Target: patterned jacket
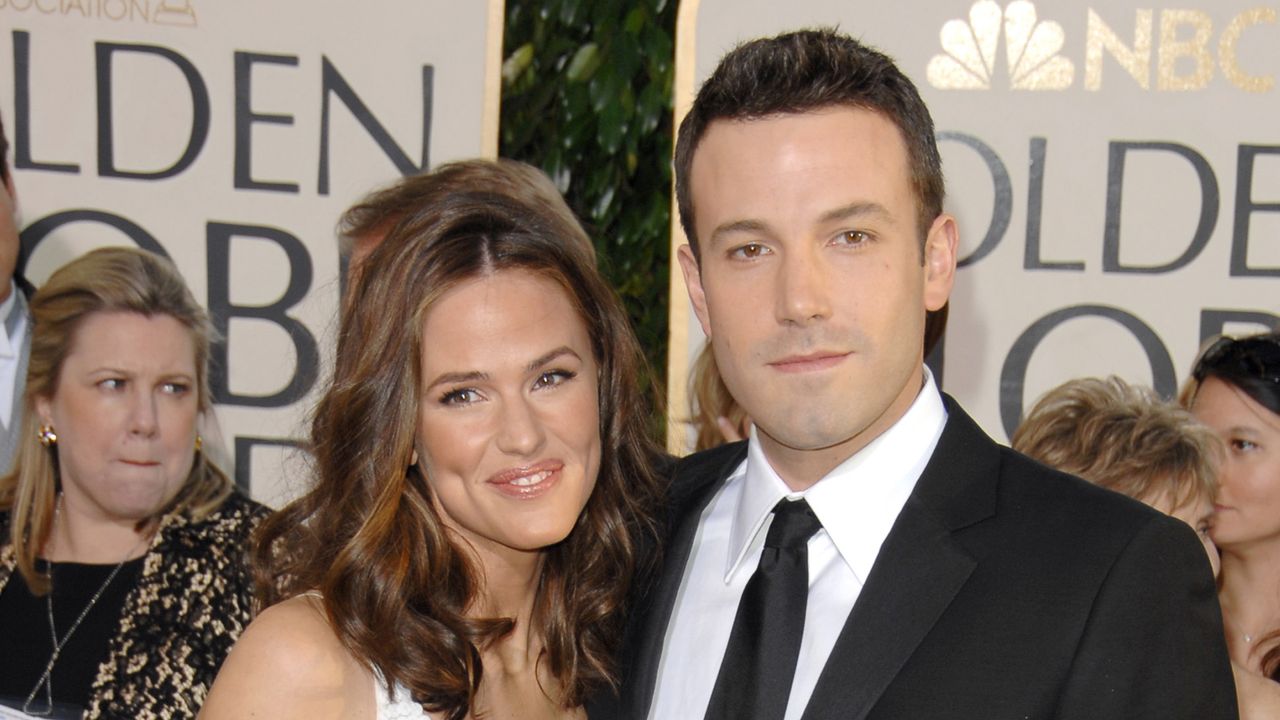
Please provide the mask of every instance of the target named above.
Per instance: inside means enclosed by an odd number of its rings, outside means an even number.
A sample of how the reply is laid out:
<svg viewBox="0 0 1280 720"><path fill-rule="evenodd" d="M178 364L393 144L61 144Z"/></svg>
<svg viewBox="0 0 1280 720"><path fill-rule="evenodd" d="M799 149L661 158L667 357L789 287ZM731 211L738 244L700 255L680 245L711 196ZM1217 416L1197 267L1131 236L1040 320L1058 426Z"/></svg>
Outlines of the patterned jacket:
<svg viewBox="0 0 1280 720"><path fill-rule="evenodd" d="M99 718L153 719L195 718L224 659L251 618L252 584L246 558L253 530L270 511L235 491L218 510L197 523L181 513L165 516L145 556L137 586L127 595L119 627L110 642L107 659L99 666L84 716L87 720ZM6 585L17 563L11 544L0 548L0 591Z"/></svg>

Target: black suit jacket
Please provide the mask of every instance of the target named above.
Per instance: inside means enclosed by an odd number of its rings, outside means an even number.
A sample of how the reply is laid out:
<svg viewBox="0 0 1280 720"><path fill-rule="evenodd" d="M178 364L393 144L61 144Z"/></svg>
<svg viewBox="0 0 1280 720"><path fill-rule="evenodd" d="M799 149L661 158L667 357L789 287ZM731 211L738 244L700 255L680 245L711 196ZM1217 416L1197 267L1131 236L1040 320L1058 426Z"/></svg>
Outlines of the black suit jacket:
<svg viewBox="0 0 1280 720"><path fill-rule="evenodd" d="M805 720L911 719L1217 720L1237 717L1235 693L1210 566L1192 529L1137 502L1044 467L990 440L953 400L946 398L949 418L937 448L882 547L866 583L844 626L823 629L840 635L803 716ZM664 637L701 514L726 477L746 456L745 442L687 457L675 470L666 563L632 618L622 662L622 697L590 706L591 718L646 718L652 698ZM720 662L717 658L684 658L688 662Z"/></svg>

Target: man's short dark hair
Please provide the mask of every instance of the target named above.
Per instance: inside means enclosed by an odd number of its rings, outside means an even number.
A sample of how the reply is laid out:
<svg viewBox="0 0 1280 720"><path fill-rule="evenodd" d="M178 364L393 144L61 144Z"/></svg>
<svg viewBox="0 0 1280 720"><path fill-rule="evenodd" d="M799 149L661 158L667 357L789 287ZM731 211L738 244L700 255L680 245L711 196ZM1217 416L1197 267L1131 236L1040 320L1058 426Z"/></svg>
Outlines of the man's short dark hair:
<svg viewBox="0 0 1280 720"><path fill-rule="evenodd" d="M889 57L831 28L793 32L743 43L726 55L699 91L679 130L675 153L676 193L681 223L695 256L699 257L690 184L693 154L710 125L717 120L742 120L808 112L836 106L846 106L876 111L899 127L907 151L913 189L917 203L919 233L923 239L934 219L941 213L945 190L931 116L915 87Z"/></svg>
<svg viewBox="0 0 1280 720"><path fill-rule="evenodd" d="M9 144L5 133L2 116L0 118L0 183L7 183L9 179L9 169L7 159L7 155Z"/></svg>

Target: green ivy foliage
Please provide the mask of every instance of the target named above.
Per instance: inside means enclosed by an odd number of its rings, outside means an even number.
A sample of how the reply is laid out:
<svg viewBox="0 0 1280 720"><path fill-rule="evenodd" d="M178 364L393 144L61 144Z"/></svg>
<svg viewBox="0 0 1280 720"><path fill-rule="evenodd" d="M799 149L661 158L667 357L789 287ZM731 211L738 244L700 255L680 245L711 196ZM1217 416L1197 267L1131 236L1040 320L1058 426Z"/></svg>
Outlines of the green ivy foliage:
<svg viewBox="0 0 1280 720"><path fill-rule="evenodd" d="M595 241L604 273L621 295L658 381L665 374L667 348L669 243L675 2L666 0L506 0L500 154L539 166L554 180Z"/></svg>

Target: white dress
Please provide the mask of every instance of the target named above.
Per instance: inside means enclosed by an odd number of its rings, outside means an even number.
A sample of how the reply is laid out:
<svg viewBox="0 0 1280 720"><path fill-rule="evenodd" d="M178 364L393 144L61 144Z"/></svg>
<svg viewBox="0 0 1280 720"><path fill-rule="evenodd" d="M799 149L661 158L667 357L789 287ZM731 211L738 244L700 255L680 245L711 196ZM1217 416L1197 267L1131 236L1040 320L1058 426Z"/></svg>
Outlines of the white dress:
<svg viewBox="0 0 1280 720"><path fill-rule="evenodd" d="M386 684L380 674L375 672L376 679L375 686L376 712L375 717L379 720L430 720L430 716L425 713L420 705L413 701L408 691L402 686L397 684L393 687L389 698Z"/></svg>

